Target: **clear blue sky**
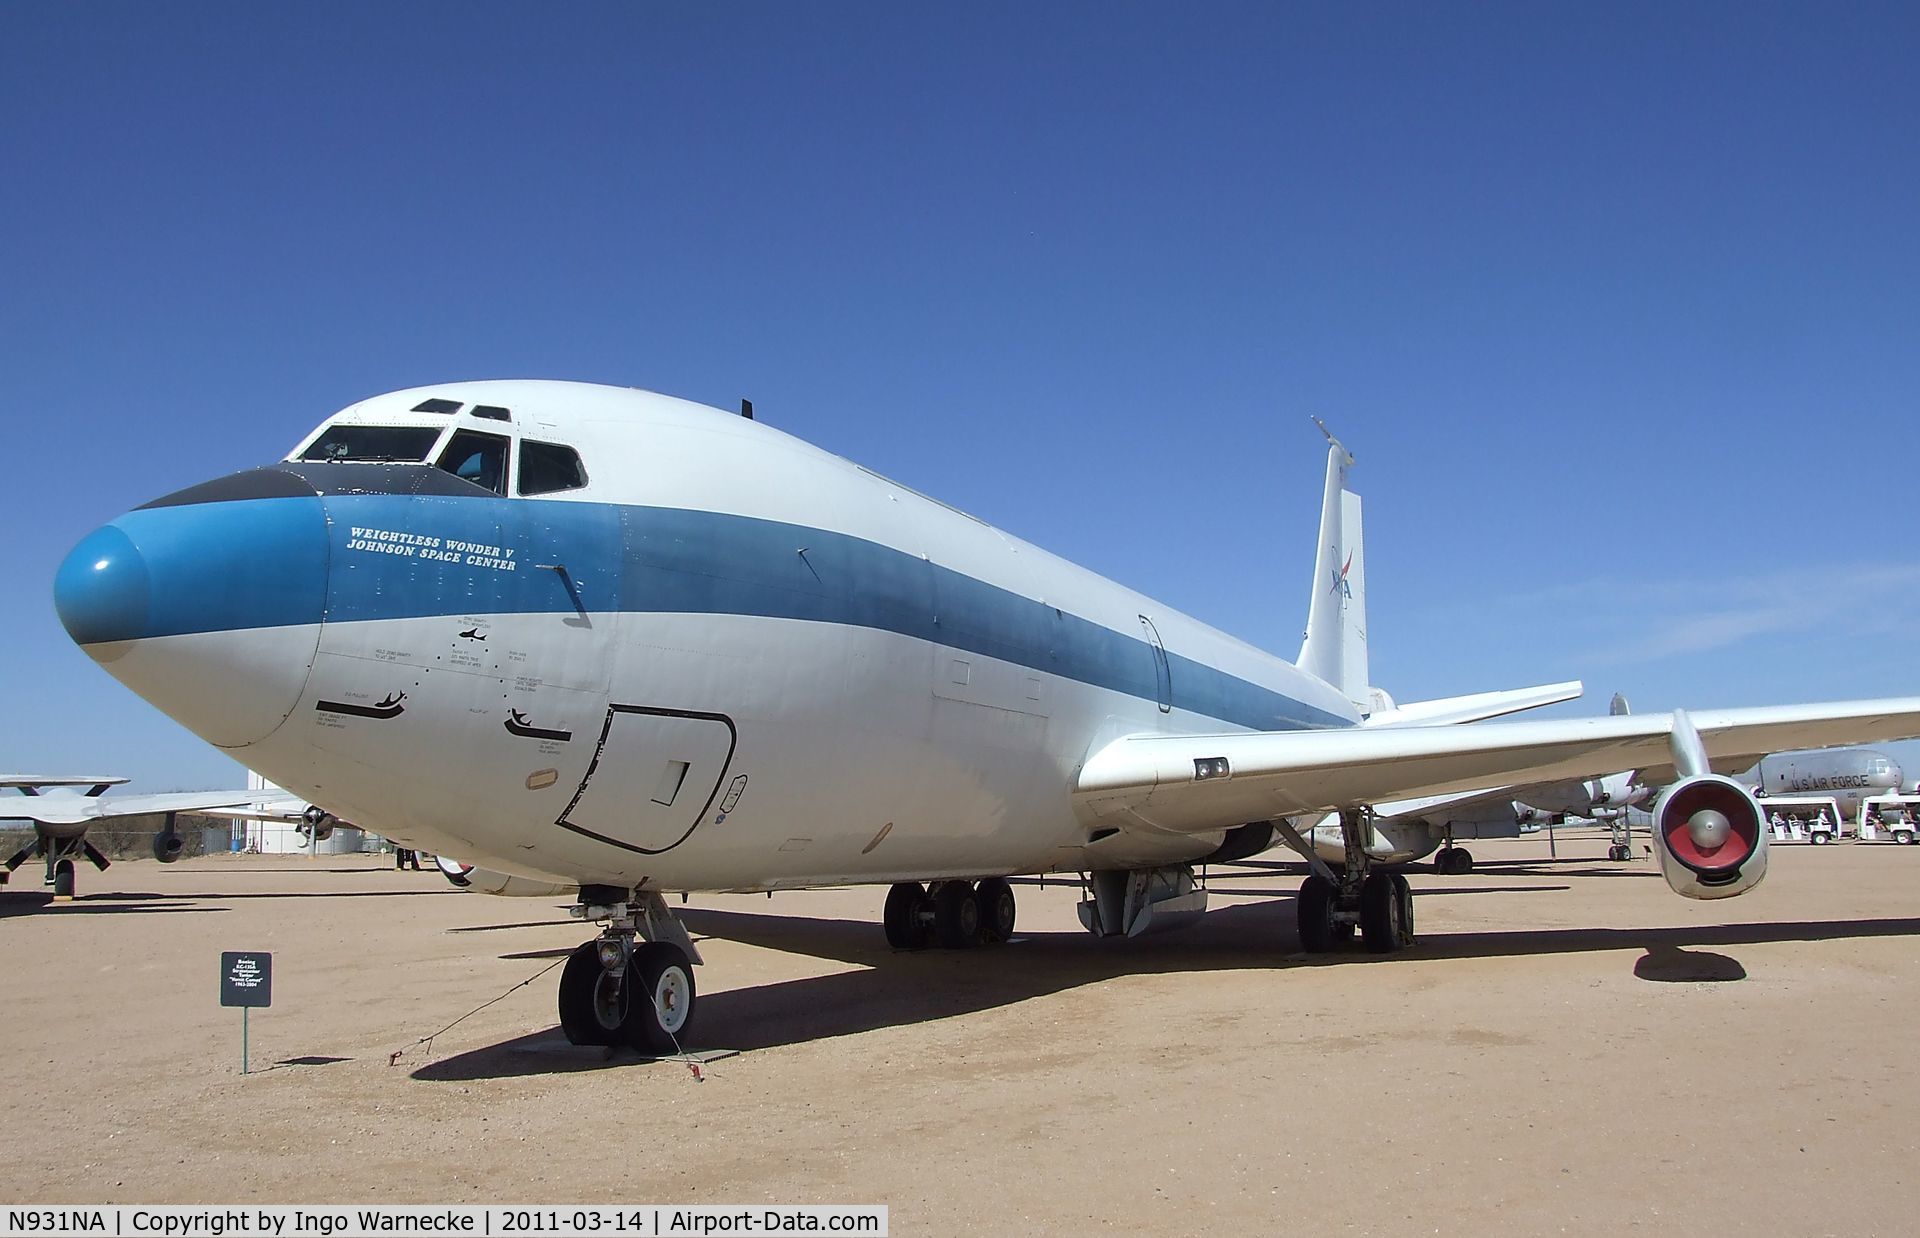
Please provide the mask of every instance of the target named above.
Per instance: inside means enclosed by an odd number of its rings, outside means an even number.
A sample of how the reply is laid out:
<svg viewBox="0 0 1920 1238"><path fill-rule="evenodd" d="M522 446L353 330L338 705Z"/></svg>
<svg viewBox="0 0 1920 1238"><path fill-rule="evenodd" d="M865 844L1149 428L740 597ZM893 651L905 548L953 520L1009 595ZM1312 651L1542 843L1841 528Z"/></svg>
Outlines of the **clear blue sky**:
<svg viewBox="0 0 1920 1238"><path fill-rule="evenodd" d="M1374 678L1402 700L1582 676L1595 713L1620 689L1643 710L1919 692L1920 466L1920 9L1910 4L1135 5L178 5L0 4L0 425L4 425L0 767L126 771L149 789L227 782L238 769L121 688L66 641L49 603L55 564L86 531L149 497L278 456L329 411L384 389L465 377L560 377L643 386L729 407L746 394L767 419L1290 657L1304 619L1323 446L1306 417L1322 414L1355 449L1368 518Z"/></svg>

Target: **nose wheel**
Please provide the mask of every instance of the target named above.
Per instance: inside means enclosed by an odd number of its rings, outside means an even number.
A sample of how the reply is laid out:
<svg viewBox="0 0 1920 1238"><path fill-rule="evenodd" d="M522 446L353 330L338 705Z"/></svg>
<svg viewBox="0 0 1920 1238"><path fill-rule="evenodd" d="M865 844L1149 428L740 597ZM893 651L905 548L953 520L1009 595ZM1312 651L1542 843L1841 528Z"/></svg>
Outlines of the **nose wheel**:
<svg viewBox="0 0 1920 1238"><path fill-rule="evenodd" d="M583 899L585 912L605 912L608 925L598 938L583 944L570 954L561 974L557 1004L562 1028L569 1042L576 1045L627 1046L656 1057L683 1052L694 1015L697 996L691 939L657 894L643 895L637 910L624 902L598 905ZM653 936L654 940L639 940L642 931Z"/></svg>
<svg viewBox="0 0 1920 1238"><path fill-rule="evenodd" d="M72 899L76 892L76 861L84 859L104 872L111 864L99 850L83 838L57 838L37 829L35 839L4 862L5 875L9 875L26 861L37 856L45 861L45 875L43 884L50 888L56 900ZM6 877L0 874L0 884L4 884Z"/></svg>

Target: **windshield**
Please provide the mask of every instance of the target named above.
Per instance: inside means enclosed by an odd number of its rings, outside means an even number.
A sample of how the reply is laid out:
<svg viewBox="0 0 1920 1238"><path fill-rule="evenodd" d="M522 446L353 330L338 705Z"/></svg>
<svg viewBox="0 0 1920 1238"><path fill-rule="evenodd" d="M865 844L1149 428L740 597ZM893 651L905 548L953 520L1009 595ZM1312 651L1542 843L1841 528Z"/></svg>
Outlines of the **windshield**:
<svg viewBox="0 0 1920 1238"><path fill-rule="evenodd" d="M454 434L437 462L440 468L481 487L504 495L507 472L508 440L504 437L467 430L458 430Z"/></svg>
<svg viewBox="0 0 1920 1238"><path fill-rule="evenodd" d="M336 424L331 426L302 452L299 458L304 461L339 462L343 461L424 462L442 432L436 427L403 427Z"/></svg>

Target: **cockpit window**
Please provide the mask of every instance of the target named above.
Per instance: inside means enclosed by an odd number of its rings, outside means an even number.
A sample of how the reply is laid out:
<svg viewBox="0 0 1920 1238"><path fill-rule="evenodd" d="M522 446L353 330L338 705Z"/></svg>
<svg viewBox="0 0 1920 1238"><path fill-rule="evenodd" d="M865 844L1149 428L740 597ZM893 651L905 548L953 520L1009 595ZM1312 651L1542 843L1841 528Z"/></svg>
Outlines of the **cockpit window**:
<svg viewBox="0 0 1920 1238"><path fill-rule="evenodd" d="M452 414L458 412L462 406L461 402L444 398L430 398L413 407L411 411L441 414Z"/></svg>
<svg viewBox="0 0 1920 1238"><path fill-rule="evenodd" d="M329 427L300 454L302 461L420 462L426 460L441 431L434 427L413 427L336 424Z"/></svg>
<svg viewBox="0 0 1920 1238"><path fill-rule="evenodd" d="M573 447L523 440L520 450L518 482L519 493L524 496L550 493L584 487L588 479L581 459Z"/></svg>
<svg viewBox="0 0 1920 1238"><path fill-rule="evenodd" d="M439 457L438 467L474 484L504 495L507 474L508 440L499 436L461 429L455 433Z"/></svg>
<svg viewBox="0 0 1920 1238"><path fill-rule="evenodd" d="M512 420L510 410L504 407L475 404L471 410L471 415L480 418L504 421Z"/></svg>

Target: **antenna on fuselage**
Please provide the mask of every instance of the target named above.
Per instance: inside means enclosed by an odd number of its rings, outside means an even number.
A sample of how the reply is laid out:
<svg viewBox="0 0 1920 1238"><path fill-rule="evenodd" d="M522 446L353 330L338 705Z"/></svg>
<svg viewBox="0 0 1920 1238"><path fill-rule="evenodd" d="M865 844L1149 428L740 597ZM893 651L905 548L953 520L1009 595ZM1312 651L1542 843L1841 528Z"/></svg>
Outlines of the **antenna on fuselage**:
<svg viewBox="0 0 1920 1238"><path fill-rule="evenodd" d="M751 400L743 398L740 403L740 416L745 419L750 420L754 420L754 415L753 406Z"/></svg>

